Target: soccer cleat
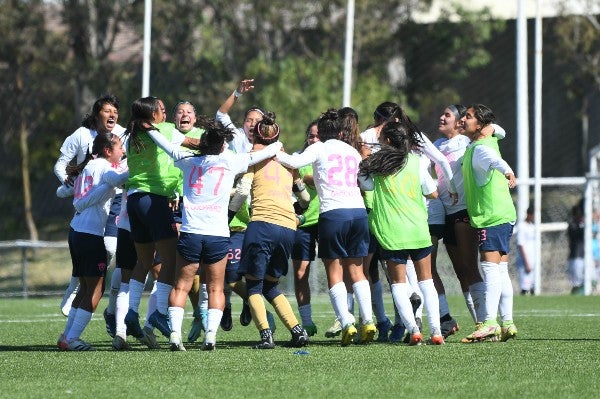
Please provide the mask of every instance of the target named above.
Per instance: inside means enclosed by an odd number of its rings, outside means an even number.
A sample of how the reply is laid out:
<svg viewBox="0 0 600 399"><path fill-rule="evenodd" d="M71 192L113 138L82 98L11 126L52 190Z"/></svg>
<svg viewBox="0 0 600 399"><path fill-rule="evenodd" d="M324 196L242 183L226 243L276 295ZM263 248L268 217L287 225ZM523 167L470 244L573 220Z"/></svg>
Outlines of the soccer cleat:
<svg viewBox="0 0 600 399"><path fill-rule="evenodd" d="M411 346L417 346L422 344L423 341L422 334L418 331L411 334L410 333L410 337L408 345Z"/></svg>
<svg viewBox="0 0 600 399"><path fill-rule="evenodd" d="M171 328L169 324L168 317L164 314L161 313L157 310L155 310L148 319L148 321L152 326L156 328L166 337L170 337L171 333Z"/></svg>
<svg viewBox="0 0 600 399"><path fill-rule="evenodd" d="M114 338L116 333L116 321L115 314L108 313L108 309L106 308L103 313L103 315L105 322L106 326L106 330L109 335L110 336Z"/></svg>
<svg viewBox="0 0 600 399"><path fill-rule="evenodd" d="M430 345L441 345L445 344L445 341L443 336L441 335L433 335L427 340L427 344Z"/></svg>
<svg viewBox="0 0 600 399"><path fill-rule="evenodd" d="M152 328L145 326L142 331L143 331L143 337L138 339L139 342L145 345L150 349L160 349L160 345L158 343L155 335L152 329Z"/></svg>
<svg viewBox="0 0 600 399"><path fill-rule="evenodd" d="M357 330L353 323L349 323L349 324L345 326L342 330L341 335L341 346L346 346L350 344L353 340L354 336L357 334Z"/></svg>
<svg viewBox="0 0 600 399"><path fill-rule="evenodd" d="M172 351L186 351L185 347L183 345L180 334L175 332L171 332L169 337L170 349Z"/></svg>
<svg viewBox="0 0 600 399"><path fill-rule="evenodd" d="M271 330L269 329L264 329L260 331L261 339L261 340L257 345L253 346L253 349L273 349L275 348L275 344L273 340L273 335Z"/></svg>
<svg viewBox="0 0 600 399"><path fill-rule="evenodd" d="M229 331L232 329L233 325L231 311L231 305L227 305L229 306L225 306L222 317L220 323L221 328L225 331Z"/></svg>
<svg viewBox="0 0 600 399"><path fill-rule="evenodd" d="M414 319L419 330L420 331L424 330L423 329L422 323L422 319L418 317ZM403 342L407 344L411 343L410 342L410 336L408 333L404 338Z"/></svg>
<svg viewBox="0 0 600 399"><path fill-rule="evenodd" d="M469 334L469 335L461 339L461 343L469 343L474 342L473 334ZM478 330L483 323L481 322L477 322L475 326L475 330Z"/></svg>
<svg viewBox="0 0 600 399"><path fill-rule="evenodd" d="M215 349L216 343L216 331L209 331L205 334L205 338L201 349L204 351L211 351Z"/></svg>
<svg viewBox="0 0 600 399"><path fill-rule="evenodd" d="M252 320L252 316L249 304L244 299L243 304L243 306L242 311L240 315L240 324L243 326L248 326Z"/></svg>
<svg viewBox="0 0 600 399"><path fill-rule="evenodd" d="M390 318L386 318L385 320L377 323L376 327L378 332L378 336L376 340L378 342L388 342L389 340L389 334L392 329L393 329L393 325L389 319Z"/></svg>
<svg viewBox="0 0 600 399"><path fill-rule="evenodd" d="M516 338L517 333L517 329L515 325L511 324L506 327L502 327L501 330L501 336L500 341L505 342L510 339L512 338Z"/></svg>
<svg viewBox="0 0 600 399"><path fill-rule="evenodd" d="M317 334L318 330L317 331L317 326L314 324L306 324L305 326L304 324L304 329L305 329L309 337L311 337Z"/></svg>
<svg viewBox="0 0 600 399"><path fill-rule="evenodd" d="M79 338L74 338L66 343L66 350L71 351L93 351L95 350L91 345L84 341Z"/></svg>
<svg viewBox="0 0 600 399"><path fill-rule="evenodd" d="M125 317L125 322L127 329L127 333L138 339L143 338L144 334L139 322L139 317L138 313L131 309L129 309Z"/></svg>
<svg viewBox="0 0 600 399"><path fill-rule="evenodd" d="M336 318L333 324L325 333L325 337L328 338L333 338L339 336L342 332L342 326L339 320Z"/></svg>
<svg viewBox="0 0 600 399"><path fill-rule="evenodd" d="M276 330L276 326L275 319L272 313L268 311L267 312L267 319L269 326L270 329L273 335Z"/></svg>
<svg viewBox="0 0 600 399"><path fill-rule="evenodd" d="M501 332L500 327L495 320L490 320L483 323L479 324L477 329L471 334L464 338L461 342L466 343L479 342L487 340L492 341L496 341L500 338Z"/></svg>
<svg viewBox="0 0 600 399"><path fill-rule="evenodd" d="M290 347L295 347L300 348L308 345L309 341L309 336L306 330L299 325L298 325L291 330L292 337L288 345Z"/></svg>
<svg viewBox="0 0 600 399"><path fill-rule="evenodd" d="M68 350L67 341L65 335L61 333L58 338L57 341L56 345L58 349L63 350Z"/></svg>
<svg viewBox="0 0 600 399"><path fill-rule="evenodd" d="M374 323L371 321L360 326L360 337L358 343L362 344L366 344L372 342L376 333L377 333L377 329Z"/></svg>
<svg viewBox="0 0 600 399"><path fill-rule="evenodd" d="M112 341L112 348L117 351L131 350L130 349L130 347L126 340L126 338L124 338L118 335L115 335Z"/></svg>
<svg viewBox="0 0 600 399"><path fill-rule="evenodd" d="M388 338L389 342L394 343L399 343L403 341L403 339L406 330L403 324L399 323L398 324L394 324L392 328Z"/></svg>
<svg viewBox="0 0 600 399"><path fill-rule="evenodd" d="M455 319L451 318L449 319L451 320L447 320L440 323L441 331L441 333L444 339L458 331L459 331L459 326Z"/></svg>
<svg viewBox="0 0 600 399"><path fill-rule="evenodd" d="M413 312L413 314L417 315L416 314L417 309L419 308L422 302L421 297L415 292L413 292L410 297L409 299L411 303Z"/></svg>

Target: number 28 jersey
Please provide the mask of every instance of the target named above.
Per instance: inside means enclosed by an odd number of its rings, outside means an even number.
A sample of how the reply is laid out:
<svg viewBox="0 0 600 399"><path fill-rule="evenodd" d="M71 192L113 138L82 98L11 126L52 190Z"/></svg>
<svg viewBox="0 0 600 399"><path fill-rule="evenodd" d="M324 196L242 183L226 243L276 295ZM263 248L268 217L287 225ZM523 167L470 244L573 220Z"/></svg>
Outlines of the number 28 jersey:
<svg viewBox="0 0 600 399"><path fill-rule="evenodd" d="M320 214L335 209L344 209L365 208L364 201L357 183L358 169L361 157L356 149L342 141L335 139L330 139L324 142L317 142L309 146L300 154L283 156L280 154L276 155L281 162L291 167L296 168L312 163L314 180L320 202Z"/></svg>

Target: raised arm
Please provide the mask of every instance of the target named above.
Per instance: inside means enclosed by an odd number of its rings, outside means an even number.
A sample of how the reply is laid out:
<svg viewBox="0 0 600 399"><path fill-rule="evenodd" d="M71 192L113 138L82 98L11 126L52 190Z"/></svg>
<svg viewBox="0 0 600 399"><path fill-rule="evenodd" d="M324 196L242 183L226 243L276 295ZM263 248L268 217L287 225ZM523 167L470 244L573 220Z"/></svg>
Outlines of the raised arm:
<svg viewBox="0 0 600 399"><path fill-rule="evenodd" d="M151 130L147 132L150 137L156 144L159 147L176 161L186 157L192 156L194 153L187 151L183 150L178 146L173 145L163 134L156 130Z"/></svg>

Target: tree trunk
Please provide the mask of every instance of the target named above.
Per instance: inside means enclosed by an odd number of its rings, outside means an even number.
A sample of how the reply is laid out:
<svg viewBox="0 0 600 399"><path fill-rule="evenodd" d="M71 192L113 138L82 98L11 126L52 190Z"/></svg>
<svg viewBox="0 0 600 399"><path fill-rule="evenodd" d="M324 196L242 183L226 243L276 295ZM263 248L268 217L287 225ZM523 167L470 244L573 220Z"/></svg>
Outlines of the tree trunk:
<svg viewBox="0 0 600 399"><path fill-rule="evenodd" d="M27 138L28 134L26 122L21 110L23 109L19 106L19 124L20 128L19 133L20 142L21 162L23 197L24 214L29 234L31 240L37 241L39 238L32 211L32 201L29 165L29 151ZM21 74L17 71L16 79L16 83L18 95L22 98L24 90Z"/></svg>
<svg viewBox="0 0 600 399"><path fill-rule="evenodd" d="M582 140L582 154L583 168L584 174L588 172L590 167L589 162L589 129L588 96L583 96L582 100L581 111L581 118Z"/></svg>

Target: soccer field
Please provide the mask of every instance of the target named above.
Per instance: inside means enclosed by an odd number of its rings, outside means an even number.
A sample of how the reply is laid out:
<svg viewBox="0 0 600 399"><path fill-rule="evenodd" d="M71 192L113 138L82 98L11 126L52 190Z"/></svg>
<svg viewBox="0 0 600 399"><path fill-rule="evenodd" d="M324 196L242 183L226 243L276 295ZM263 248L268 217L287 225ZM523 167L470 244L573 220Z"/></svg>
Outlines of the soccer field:
<svg viewBox="0 0 600 399"><path fill-rule="evenodd" d="M461 327L457 334L449 338L446 345L410 347L403 345L376 343L340 348L339 339L325 339L324 332L332 323L334 316L327 296L317 296L313 302L314 320L320 330L306 349L308 354L294 354L298 349L284 347L290 336L278 319L275 337L278 346L273 350L254 351L249 347L259 339L254 324L243 328L239 323L240 303L233 298L234 328L230 332L219 331L217 351L201 352L199 344L187 344L187 352L170 352L164 338L161 342L164 349L151 351L134 342L130 352L114 352L101 315L106 303L105 297L82 338L97 348L97 352L60 352L55 346L56 338L62 330L66 319L58 311L59 298L27 299L1 299L0 304L0 397L13 398L27 397L54 398L74 397L115 398L243 398L364 398L372 396L376 398L474 398L478 397L505 398L529 397L536 398L597 398L600 392L600 297L562 296L516 297L514 319L519 330L517 339L502 343L460 344L460 338L472 332L473 326L461 297L449 297L451 308ZM185 336L191 322L191 312L188 308L184 322ZM392 313L391 302L386 302L387 312Z"/></svg>

